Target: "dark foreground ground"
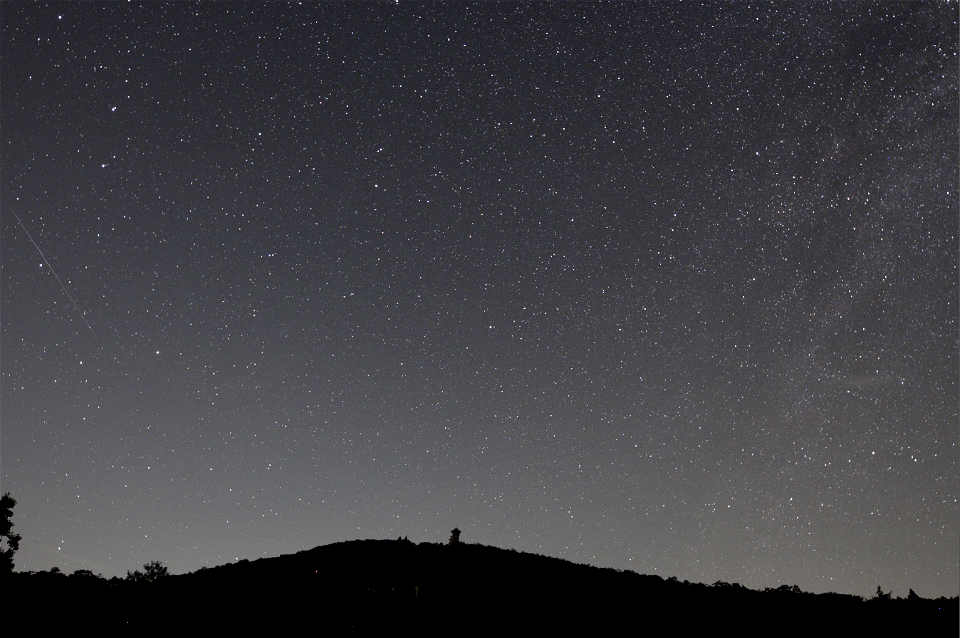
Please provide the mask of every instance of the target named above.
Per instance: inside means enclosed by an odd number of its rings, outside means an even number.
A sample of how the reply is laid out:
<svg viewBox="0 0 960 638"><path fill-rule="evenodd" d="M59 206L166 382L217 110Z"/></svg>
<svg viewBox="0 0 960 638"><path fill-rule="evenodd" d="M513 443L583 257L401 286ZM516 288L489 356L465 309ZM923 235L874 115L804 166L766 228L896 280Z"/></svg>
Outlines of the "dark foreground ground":
<svg viewBox="0 0 960 638"><path fill-rule="evenodd" d="M867 599L841 594L807 594L792 586L761 592L722 582L710 586L570 563L563 560L479 545L450 545L370 540L339 543L280 557L240 562L147 582L48 573L16 573L0 586L4 615L0 633L5 636L85 630L101 635L191 635L203 633L254 635L374 633L411 629L419 634L456 636L501 633L610 630L638 635L671 636L727 634L738 636L960 636L960 599Z"/></svg>

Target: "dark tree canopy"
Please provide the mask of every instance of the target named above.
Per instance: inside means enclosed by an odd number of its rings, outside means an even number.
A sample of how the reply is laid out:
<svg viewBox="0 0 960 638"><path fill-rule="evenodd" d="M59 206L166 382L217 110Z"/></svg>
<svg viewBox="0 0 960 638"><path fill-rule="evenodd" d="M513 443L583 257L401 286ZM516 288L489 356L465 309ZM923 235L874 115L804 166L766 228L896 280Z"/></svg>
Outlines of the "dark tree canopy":
<svg viewBox="0 0 960 638"><path fill-rule="evenodd" d="M134 570L133 572L127 571L126 580L141 582L154 582L169 575L168 568L164 566L158 561L152 561L144 564L143 571L139 570Z"/></svg>
<svg viewBox="0 0 960 638"><path fill-rule="evenodd" d="M12 573L14 565L13 560L13 556L19 547L20 536L12 532L13 524L12 520L13 508L16 504L16 500L7 492L0 499L0 574L5 573Z"/></svg>

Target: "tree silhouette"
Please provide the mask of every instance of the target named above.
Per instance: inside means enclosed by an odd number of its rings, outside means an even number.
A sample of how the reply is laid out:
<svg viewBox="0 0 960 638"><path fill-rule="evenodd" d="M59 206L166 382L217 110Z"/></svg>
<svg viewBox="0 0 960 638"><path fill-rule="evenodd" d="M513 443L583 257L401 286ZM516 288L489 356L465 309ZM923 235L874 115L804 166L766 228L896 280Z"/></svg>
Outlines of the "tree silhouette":
<svg viewBox="0 0 960 638"><path fill-rule="evenodd" d="M126 580L137 582L154 582L169 575L169 570L158 561L152 561L144 564L143 571L139 570L134 570L133 572L127 571Z"/></svg>
<svg viewBox="0 0 960 638"><path fill-rule="evenodd" d="M19 547L20 535L13 533L12 511L17 501L7 492L0 499L0 574L13 572L13 556Z"/></svg>

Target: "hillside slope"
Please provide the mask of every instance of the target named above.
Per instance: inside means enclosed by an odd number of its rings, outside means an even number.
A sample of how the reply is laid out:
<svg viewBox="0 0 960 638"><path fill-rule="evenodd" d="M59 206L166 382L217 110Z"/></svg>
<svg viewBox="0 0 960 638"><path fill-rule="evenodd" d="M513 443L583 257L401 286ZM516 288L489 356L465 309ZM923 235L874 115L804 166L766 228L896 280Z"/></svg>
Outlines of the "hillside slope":
<svg viewBox="0 0 960 638"><path fill-rule="evenodd" d="M88 624L103 634L132 632L149 635L228 631L241 634L365 633L410 627L427 634L475 635L488 632L622 630L689 635L732 628L740 635L834 636L869 633L881 636L908 633L929 636L958 636L958 599L864 601L855 596L836 594L811 595L789 587L761 592L722 582L711 586L582 565L555 558L479 545L414 544L406 541L360 540L322 546L295 554L223 565L150 583L15 574L13 592L8 598L20 628L69 628Z"/></svg>

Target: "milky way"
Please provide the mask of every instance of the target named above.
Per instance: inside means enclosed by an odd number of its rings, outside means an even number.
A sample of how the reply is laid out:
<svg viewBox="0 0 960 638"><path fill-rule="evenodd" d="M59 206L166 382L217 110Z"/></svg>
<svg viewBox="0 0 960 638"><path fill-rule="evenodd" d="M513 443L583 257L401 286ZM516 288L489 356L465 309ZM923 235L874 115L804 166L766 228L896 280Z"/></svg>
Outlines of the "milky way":
<svg viewBox="0 0 960 638"><path fill-rule="evenodd" d="M463 540L688 580L870 595L877 588L927 597L958 594L958 73L957 3L405 3L40 3L3 3L2 17L2 490L16 497L17 569L90 569L110 577L158 559L176 573L361 537L443 542L459 526Z"/></svg>

